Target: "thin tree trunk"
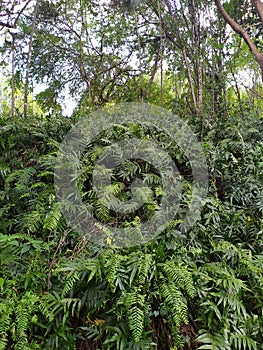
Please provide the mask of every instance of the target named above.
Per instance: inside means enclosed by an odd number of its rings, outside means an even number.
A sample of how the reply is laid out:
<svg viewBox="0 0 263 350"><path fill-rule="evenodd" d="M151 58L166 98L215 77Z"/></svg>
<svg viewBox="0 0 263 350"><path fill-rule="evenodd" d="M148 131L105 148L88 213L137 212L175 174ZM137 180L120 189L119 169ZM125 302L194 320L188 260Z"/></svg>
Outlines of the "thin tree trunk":
<svg viewBox="0 0 263 350"><path fill-rule="evenodd" d="M146 95L146 99L148 100L150 93L151 87L153 83L155 77L158 69L158 65L160 56L160 47L156 53L155 61L154 64L150 78L148 82L147 90Z"/></svg>
<svg viewBox="0 0 263 350"><path fill-rule="evenodd" d="M26 72L25 80L24 99L24 109L23 114L25 118L27 114L28 101L29 81L30 63L31 65L32 50L33 38L35 30L36 22L38 7L38 2L37 0L35 6L34 10L34 14L32 24L32 28L31 30L29 44L27 61Z"/></svg>
<svg viewBox="0 0 263 350"><path fill-rule="evenodd" d="M189 7L190 19L192 30L192 42L196 44L194 46L192 49L192 55L194 59L195 63L194 65L195 69L196 80L197 90L197 115L203 117L203 70L202 55L203 57L202 50L202 44L200 24L200 13L198 7L198 5L195 0L188 0ZM203 125L203 119L202 122Z"/></svg>
<svg viewBox="0 0 263 350"><path fill-rule="evenodd" d="M213 120L216 114L215 107L216 103L215 102L215 94L216 96L215 89L215 61L214 52L214 48L212 48L212 61L211 76L211 80L210 84L211 88L211 119Z"/></svg>
<svg viewBox="0 0 263 350"><path fill-rule="evenodd" d="M91 83L90 79L87 75L85 68L84 59L84 50L83 39L88 41L89 34L87 28L88 27L84 25L87 21L86 17L86 13L84 12L83 7L82 1L80 1L81 21L81 25L80 34L78 35L79 39L79 44L80 48L79 53L79 60L80 74L82 79L85 83L86 85L86 89L88 93L89 99L89 108L92 109L95 103L95 98L91 88Z"/></svg>
<svg viewBox="0 0 263 350"><path fill-rule="evenodd" d="M196 99L194 86L194 82L193 78L191 74L191 71L185 47L183 47L182 50L183 55L186 66L187 71L187 75L190 88L191 93L194 106L196 113L198 109L197 107L197 103Z"/></svg>
<svg viewBox="0 0 263 350"><path fill-rule="evenodd" d="M15 113L15 61L14 63L15 57L15 37L16 36L12 35L12 44L11 51L12 49L11 60L11 77L12 75L11 82L11 116L13 117Z"/></svg>

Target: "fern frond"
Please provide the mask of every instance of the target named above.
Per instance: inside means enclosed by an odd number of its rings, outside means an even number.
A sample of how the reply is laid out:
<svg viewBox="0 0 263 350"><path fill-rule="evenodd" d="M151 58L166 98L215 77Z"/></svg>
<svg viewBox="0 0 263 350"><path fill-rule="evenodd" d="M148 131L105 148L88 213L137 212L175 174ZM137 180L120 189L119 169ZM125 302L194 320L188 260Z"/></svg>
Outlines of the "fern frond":
<svg viewBox="0 0 263 350"><path fill-rule="evenodd" d="M126 308L127 306L128 312L129 329L131 330L132 336L135 342L139 342L141 338L144 328L144 322L145 314L144 316L145 304L145 295L140 294L138 290L134 290L136 291L128 293L126 294L125 303Z"/></svg>
<svg viewBox="0 0 263 350"><path fill-rule="evenodd" d="M107 222L111 221L109 210L109 208L107 206L103 205L101 201L96 201L94 205L95 211L95 212L97 216L101 222Z"/></svg>
<svg viewBox="0 0 263 350"><path fill-rule="evenodd" d="M149 273L153 260L153 255L151 254L143 254L140 258L139 268L138 273L138 280L140 285L143 286L145 283L147 276Z"/></svg>
<svg viewBox="0 0 263 350"><path fill-rule="evenodd" d="M181 322L182 323L188 324L188 310L186 302L181 292L178 288L176 284L172 282L167 282L169 283L162 283L160 286L160 294L163 296L166 309L171 313L171 316L176 326L180 326Z"/></svg>
<svg viewBox="0 0 263 350"><path fill-rule="evenodd" d="M70 313L72 317L80 315L79 314L80 310L82 306L82 300L78 298L64 298L62 301L62 302L64 305L64 313L66 314Z"/></svg>
<svg viewBox="0 0 263 350"><path fill-rule="evenodd" d="M162 265L162 269L164 272L166 276L168 281L170 281L174 282L177 286L177 288L181 288L183 290L192 298L193 298L196 292L193 281L192 276L192 274L188 271L187 267L183 266L172 261L167 261Z"/></svg>
<svg viewBox="0 0 263 350"><path fill-rule="evenodd" d="M24 222L23 229L26 230L31 233L34 233L41 227L43 218L42 219L43 214L38 210L34 210L24 216L23 221Z"/></svg>
<svg viewBox="0 0 263 350"><path fill-rule="evenodd" d="M49 304L50 298L48 293L47 295L46 295L40 299L39 305L39 309L44 317L50 322L52 322L54 318L53 310L50 307L50 302Z"/></svg>
<svg viewBox="0 0 263 350"><path fill-rule="evenodd" d="M197 337L196 341L205 344L200 346L197 350L205 350L203 349L212 350L231 350L230 346L227 340L223 335L219 334L212 334L202 329L198 332L202 333Z"/></svg>
<svg viewBox="0 0 263 350"><path fill-rule="evenodd" d="M10 329L11 325L13 321L12 319L12 315L14 311L14 302L12 299L5 303L3 301L0 305L0 350L5 350L7 345L8 339L8 333Z"/></svg>
<svg viewBox="0 0 263 350"><path fill-rule="evenodd" d="M146 254L148 253L143 254L142 252L135 251L128 256L127 261L127 271L131 273L130 274L129 283L131 287L133 283L136 283L136 285L143 286L145 285L145 281L150 269L153 259L153 255L151 254ZM135 278L135 282L134 281Z"/></svg>
<svg viewBox="0 0 263 350"><path fill-rule="evenodd" d="M230 341L231 345L234 345L235 349L241 350L245 349L252 350L257 350L259 344L248 335L244 329L242 331L242 329L237 333L232 333L230 336Z"/></svg>
<svg viewBox="0 0 263 350"><path fill-rule="evenodd" d="M28 344L28 340L27 331L29 326L31 322L32 316L33 310L34 312L35 304L38 302L39 298L31 292L27 292L22 298L16 306L16 328L14 338L15 336L15 344L14 349L17 350L25 349L29 349Z"/></svg>
<svg viewBox="0 0 263 350"><path fill-rule="evenodd" d="M59 203L54 203L51 210L46 216L43 221L43 228L48 230L53 231L57 228L59 222L62 216L62 214L59 207Z"/></svg>
<svg viewBox="0 0 263 350"><path fill-rule="evenodd" d="M107 280L112 291L113 292L115 292L116 288L116 283L115 283L118 276L118 271L121 266L122 262L126 259L124 256L114 252L115 251L107 250L109 251L105 251L102 257L102 261L103 267L106 277Z"/></svg>
<svg viewBox="0 0 263 350"><path fill-rule="evenodd" d="M76 282L79 281L79 277L77 272L74 271L68 275L66 283L64 287L61 295L63 299L71 290L72 290Z"/></svg>

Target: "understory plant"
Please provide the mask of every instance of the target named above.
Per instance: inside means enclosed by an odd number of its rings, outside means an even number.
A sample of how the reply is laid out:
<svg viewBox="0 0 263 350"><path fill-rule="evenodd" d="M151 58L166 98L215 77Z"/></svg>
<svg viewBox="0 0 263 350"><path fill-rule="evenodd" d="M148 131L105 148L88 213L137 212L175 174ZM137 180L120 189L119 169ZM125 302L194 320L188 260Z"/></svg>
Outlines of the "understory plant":
<svg viewBox="0 0 263 350"><path fill-rule="evenodd" d="M203 202L203 210L198 221L191 230L181 233L180 226L191 196L192 176L187 160L182 151L172 144L165 135L160 136L156 130L146 129L139 125L127 125L116 127L113 133L103 135L103 141L98 140L87 148L81 161L85 170L78 183L83 200L93 203L95 215L102 225L116 223L114 213L101 204L91 187L93 168L105 142L115 142L124 132L139 135L145 139L154 138L175 158L182 177L183 186L181 211L162 233L142 245L118 248L110 237L100 246L90 242L86 237L67 225L55 195L53 176L56 153L60 143L73 121L56 117L26 120L1 117L0 142L0 327L0 350L13 349L79 349L142 349L195 349L232 350L263 349L263 294L262 211L263 207L262 186L263 162L262 131L256 120L251 119L249 127L238 120L212 127L202 143L209 169L209 191ZM133 178L138 178L145 182L152 192L151 199L142 211L130 216L118 217L120 226L136 228L140 233L142 222L148 218L160 203L162 188L158 172L147 164L142 164L137 158L116 169L115 177L108 189L120 200L127 200L129 194L127 190Z"/></svg>

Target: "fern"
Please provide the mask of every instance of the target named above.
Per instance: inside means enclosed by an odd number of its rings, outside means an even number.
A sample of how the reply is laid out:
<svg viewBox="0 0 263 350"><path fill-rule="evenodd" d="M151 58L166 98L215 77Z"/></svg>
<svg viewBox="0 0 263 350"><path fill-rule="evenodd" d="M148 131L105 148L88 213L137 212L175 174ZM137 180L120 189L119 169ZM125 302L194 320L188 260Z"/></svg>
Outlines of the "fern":
<svg viewBox="0 0 263 350"><path fill-rule="evenodd" d="M80 298L65 298L61 300L64 305L64 314L65 320L68 316L69 313L72 317L79 317L79 314L82 307L83 306L82 301Z"/></svg>
<svg viewBox="0 0 263 350"><path fill-rule="evenodd" d="M146 282L147 278L148 274L149 276L150 269L153 263L153 256L154 255L145 253L146 254L142 254L142 255L140 258L138 273L138 281L141 286L144 286Z"/></svg>
<svg viewBox="0 0 263 350"><path fill-rule="evenodd" d="M169 283L162 283L160 286L160 294L163 296L166 309L171 313L171 316L173 321L177 327L182 323L188 324L188 310L186 302L181 292L178 288L177 285L172 282L167 282Z"/></svg>
<svg viewBox="0 0 263 350"><path fill-rule="evenodd" d="M139 289L138 291L137 289L132 292L127 293L125 299L125 306L127 307L128 313L129 328L130 328L133 338L135 342L139 342L141 338L144 328L144 322L145 314L144 316L145 304L145 295L140 294Z"/></svg>
<svg viewBox="0 0 263 350"><path fill-rule="evenodd" d="M8 342L8 333L10 330L12 323L12 315L14 311L14 307L15 303L13 299L11 299L5 302L2 301L0 304L0 350L5 350Z"/></svg>
<svg viewBox="0 0 263 350"><path fill-rule="evenodd" d="M50 294L48 294L46 295L40 299L39 304L39 309L42 314L48 321L50 323L53 321L55 316L53 311L54 311L50 306ZM52 299L53 301L53 298Z"/></svg>
<svg viewBox="0 0 263 350"><path fill-rule="evenodd" d="M25 230L29 232L30 233L34 233L38 231L42 225L43 215L43 214L41 211L37 210L32 210L32 211L26 214L23 219L23 230Z"/></svg>
<svg viewBox="0 0 263 350"><path fill-rule="evenodd" d="M196 341L201 343L205 343L196 349L198 350L206 350L204 349L211 350L232 350L226 338L220 334L209 334L211 333L204 331L206 330L200 330L201 334L197 337Z"/></svg>
<svg viewBox="0 0 263 350"><path fill-rule="evenodd" d="M130 272L130 276L129 281L130 287L134 283L141 287L145 286L146 281L151 267L153 263L153 254L143 253L135 251L134 253L131 253L127 259L127 271Z"/></svg>
<svg viewBox="0 0 263 350"><path fill-rule="evenodd" d="M61 294L63 299L71 290L72 290L77 281L79 281L79 277L77 272L76 271L72 271L67 277L67 280L65 285Z"/></svg>
<svg viewBox="0 0 263 350"><path fill-rule="evenodd" d="M185 266L183 266L174 262L170 260L162 264L162 269L164 272L168 281L174 282L178 289L179 288L180 288L184 291L192 298L195 296L196 291L193 282L192 275Z"/></svg>
<svg viewBox="0 0 263 350"><path fill-rule="evenodd" d="M14 338L15 338L15 344L14 349L17 350L25 349L29 349L28 344L28 340L27 331L31 322L32 318L32 314L35 308L35 304L37 303L39 299L36 295L31 292L28 292L24 294L24 295L17 305L15 310L16 316L16 326Z"/></svg>
<svg viewBox="0 0 263 350"><path fill-rule="evenodd" d="M242 350L257 350L258 348L258 343L246 334L246 331L241 329L241 330L238 331L240 332L232 333L230 337L230 342L233 348L233 345L235 349Z"/></svg>
<svg viewBox="0 0 263 350"><path fill-rule="evenodd" d="M50 211L43 220L43 228L48 230L53 231L57 228L60 220L62 216L62 214L60 210L59 203L55 203L52 205L52 209Z"/></svg>
<svg viewBox="0 0 263 350"><path fill-rule="evenodd" d="M115 251L107 250L102 254L102 259L103 269L112 292L116 292L115 291L117 287L116 281L118 277L118 272L120 268L122 263L125 259L125 257L124 256L114 252Z"/></svg>

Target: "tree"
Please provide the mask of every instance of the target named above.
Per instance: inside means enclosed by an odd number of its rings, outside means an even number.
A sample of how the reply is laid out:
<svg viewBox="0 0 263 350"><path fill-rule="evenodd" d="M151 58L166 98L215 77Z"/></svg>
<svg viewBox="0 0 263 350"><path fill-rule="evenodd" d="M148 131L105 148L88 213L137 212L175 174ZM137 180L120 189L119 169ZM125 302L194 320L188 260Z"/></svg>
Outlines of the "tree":
<svg viewBox="0 0 263 350"><path fill-rule="evenodd" d="M248 33L246 28L245 28L239 24L229 15L220 1L221 0L215 0L216 5L220 13L224 19L239 36L244 39L244 40L257 61L259 65L261 70L262 79L263 81L263 54L259 49ZM256 11L259 19L262 24L263 24L263 5L260 0L252 0L252 4Z"/></svg>
<svg viewBox="0 0 263 350"><path fill-rule="evenodd" d="M37 81L47 80L52 88L60 92L67 86L78 99L86 100L87 105L91 108L104 105L117 95L127 82L140 74L140 70L129 63L132 58L137 61L138 44L137 40L127 41L127 36L136 37L136 17L130 16L128 22L109 7L101 5L96 2L87 3L78 1L70 3L71 9L70 13L65 9L63 3L54 4L47 1L40 3L38 15L38 26L35 32L35 39L33 45L32 57L34 64L30 70ZM112 22L114 17L116 23Z"/></svg>

